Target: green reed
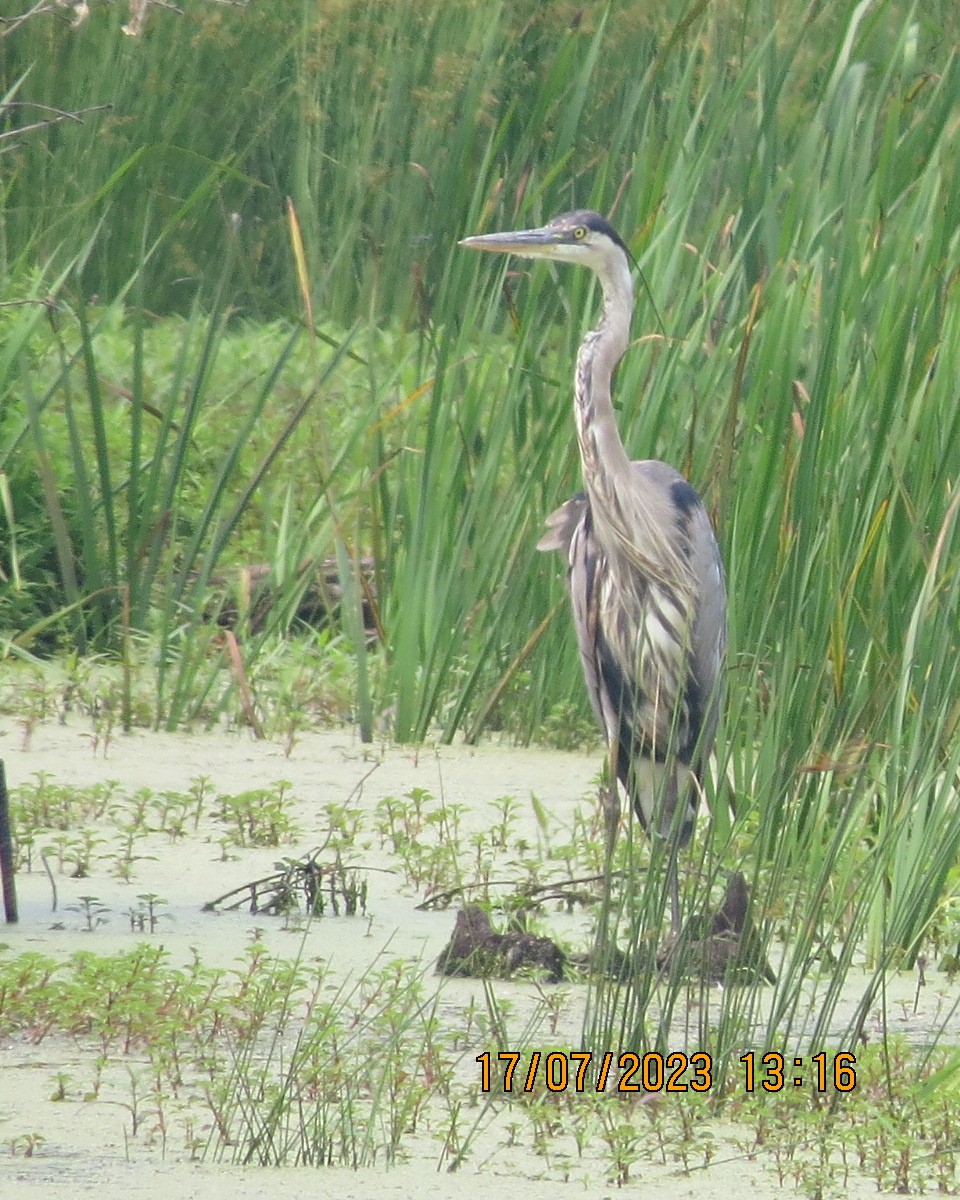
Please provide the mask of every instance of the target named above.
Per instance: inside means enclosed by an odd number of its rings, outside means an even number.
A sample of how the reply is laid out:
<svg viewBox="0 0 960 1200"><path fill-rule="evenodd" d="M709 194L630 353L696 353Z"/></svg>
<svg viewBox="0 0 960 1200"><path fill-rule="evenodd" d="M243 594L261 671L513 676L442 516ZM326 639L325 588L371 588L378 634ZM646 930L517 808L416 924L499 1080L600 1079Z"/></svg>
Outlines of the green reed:
<svg viewBox="0 0 960 1200"><path fill-rule="evenodd" d="M8 92L31 62L31 98L68 107L112 100L112 114L17 141L4 206L5 273L37 301L72 261L74 295L135 296L139 306L192 312L183 359L161 409L167 457L152 460L135 433L126 458L102 438L96 323L77 299L78 372L41 391L23 348L42 322L37 309L7 317L13 346L0 361L0 470L28 447L36 454L44 528L68 609L98 628L117 620L118 587L144 598L132 630L155 625L179 680L160 670L161 719L173 723L199 688L214 689L202 595L274 453L247 462L242 447L266 424L278 452L298 401L270 412L275 375L238 408L228 447L200 472L212 490L183 539L189 561L157 557L150 531L194 466L191 442L217 357L229 311L301 315L303 280L292 270L283 199L291 195L302 227L312 311L360 330L362 368L337 346L317 369L325 392L342 387L351 399L310 450L291 454L276 546L289 579L301 545L349 564L374 550L383 648L367 648L350 601L359 712L366 728L383 712L401 740L495 728L533 738L563 704L587 711L563 595L563 565L533 551L545 515L580 485L569 404L573 354L598 296L586 274L478 260L455 248L463 233L533 224L578 204L609 211L640 264L634 343L617 376L621 429L630 454L676 462L701 490L717 523L730 583L730 646L714 808L734 795L750 845L719 818L693 860L687 904L704 906L738 855L766 929L791 933L776 990L728 1005L721 1040L827 1031L847 965L865 956L864 1012L890 966L909 961L936 924L957 844L957 529L960 206L955 138L960 92L953 7L924 11L881 0L834 7L686 6L652 19L629 7L579 18L436 5L327 11L281 3L263 20L191 6L186 21L162 11L143 43L123 39L111 10L76 32L34 22L4 67ZM679 982L658 1029L645 1027L651 981L595 1003L595 1030L666 1038ZM66 422L83 532L77 545L53 494L46 414ZM623 915L636 941L659 922L658 871ZM147 362L133 334L134 396L146 394ZM17 524L17 557L36 535L5 502L3 522ZM183 67L172 100L165 83L168 55ZM229 281L224 270L227 226L235 230ZM162 566L172 599L155 601ZM823 970L814 1001L801 985Z"/></svg>

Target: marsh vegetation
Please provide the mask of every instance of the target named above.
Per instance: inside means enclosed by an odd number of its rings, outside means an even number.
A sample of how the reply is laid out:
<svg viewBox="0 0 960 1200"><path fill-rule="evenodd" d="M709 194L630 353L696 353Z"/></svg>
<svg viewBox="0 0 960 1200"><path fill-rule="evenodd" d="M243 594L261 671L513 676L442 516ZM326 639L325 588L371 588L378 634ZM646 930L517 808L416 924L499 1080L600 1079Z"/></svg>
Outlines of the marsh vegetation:
<svg viewBox="0 0 960 1200"><path fill-rule="evenodd" d="M645 970L627 984L585 980L572 1039L657 1052L697 1044L721 1066L715 1102L757 1121L757 1147L807 1144L820 1101L734 1101L725 1087L746 1048L856 1048L897 973L957 967L960 726L960 491L960 209L958 16L954 5L901 3L622 5L329 4L233 8L192 0L181 11L151 5L138 36L124 34L124 7L95 4L75 27L61 8L0 26L4 180L0 214L0 702L26 740L52 719L79 720L100 754L130 730L243 728L295 755L313 729L348 722L367 738L409 743L490 738L580 750L595 741L557 567L532 551L544 515L579 486L569 400L570 364L594 293L580 274L493 267L455 249L463 233L532 225L585 204L610 214L641 268L633 343L618 376L619 421L629 451L675 462L706 497L728 566L731 623L725 706L704 823L684 866L686 911L707 912L731 871L743 871L778 984L691 997L689 982ZM16 780L21 864L137 878L141 829L186 844L213 821L223 857L268 844L285 856L299 828L270 786L252 801L244 789L90 796L57 778L45 811L29 778ZM828 1101L831 1120L886 1121L857 1164L888 1186L956 1187L910 1171L912 1139L931 1136L928 1161L943 1165L954 1126L955 1021L950 1005L917 1046L869 1044L856 1100ZM319 1054L295 962L254 972L279 982L234 1045L233 1116L247 1123L251 1159L278 1162L304 1143L300 1073L265 1076L263 1020L304 1029L296 1054ZM483 844L404 789L364 826L416 895L496 877L513 833L507 796ZM322 1019L340 1023L371 986L383 995L395 1061L447 1046L431 982L400 968L390 980L356 980ZM637 955L654 955L663 915L662 862L624 829L616 936ZM420 1099L403 1091L418 1069L370 1083L382 1120L377 1151L317 1117L312 1161L384 1161L418 1122ZM589 816L516 854L507 891L481 897L508 909L544 863L574 879L594 871L595 831ZM52 980L82 987L83 963L34 966L5 951L0 1021L24 1030L39 1016L9 1019L19 971L33 1003ZM215 981L161 955L150 969L172 996L209 989L211 1012L242 986L244 967ZM611 1156L610 1178L630 1179L635 1127L601 1104L589 1119ZM307 627L297 615L302 597L332 565L341 584L327 619ZM467 1157L462 1097L447 1078L445 1162ZM142 887L137 933L163 928L165 890ZM546 1129L575 1127L565 1106L544 1095L528 1105ZM497 1031L493 989L478 1010L476 1054ZM329 829L338 846L359 835L343 796ZM91 884L74 919L96 933L101 893ZM283 1132L256 1127L270 1086ZM147 972L141 950L102 969ZM138 1044L168 1044L148 1028ZM664 1146L687 1136L671 1123Z"/></svg>

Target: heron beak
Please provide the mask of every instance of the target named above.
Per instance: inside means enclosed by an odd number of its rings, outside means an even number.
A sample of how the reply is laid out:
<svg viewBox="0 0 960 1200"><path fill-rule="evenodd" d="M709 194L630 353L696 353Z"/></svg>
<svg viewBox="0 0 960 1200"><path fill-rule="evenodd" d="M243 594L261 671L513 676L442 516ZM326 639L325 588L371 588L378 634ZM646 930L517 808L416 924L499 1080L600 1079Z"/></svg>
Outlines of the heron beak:
<svg viewBox="0 0 960 1200"><path fill-rule="evenodd" d="M473 236L460 240L459 245L478 250L496 253L513 253L528 257L550 257L558 247L570 242L570 236L564 231L547 226L535 229Z"/></svg>

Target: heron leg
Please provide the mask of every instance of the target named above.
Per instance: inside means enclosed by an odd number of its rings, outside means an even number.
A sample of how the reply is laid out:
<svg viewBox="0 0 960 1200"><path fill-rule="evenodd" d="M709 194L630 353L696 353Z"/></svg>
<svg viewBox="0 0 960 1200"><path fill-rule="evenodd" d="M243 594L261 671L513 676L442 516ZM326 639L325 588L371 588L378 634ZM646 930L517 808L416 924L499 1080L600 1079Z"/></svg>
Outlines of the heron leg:
<svg viewBox="0 0 960 1200"><path fill-rule="evenodd" d="M675 944L679 937L681 929L681 918L679 896L678 869L677 859L678 855L678 848L675 841L669 851L667 874L671 911L671 932L670 936L671 944Z"/></svg>
<svg viewBox="0 0 960 1200"><path fill-rule="evenodd" d="M620 801L616 768L618 749L617 739L613 736L609 741L609 757L607 767L607 776L600 791L600 802L603 815L605 839L604 866L604 879L596 935L595 963L603 976L608 976L614 972L614 964L617 957L615 942L610 938L610 920L612 901L612 887L613 859L620 818Z"/></svg>
<svg viewBox="0 0 960 1200"><path fill-rule="evenodd" d="M606 786L602 789L601 798L604 819L605 837L605 872L608 887L611 875L613 859L620 818L620 801L616 766L618 759L618 740L614 737L610 739Z"/></svg>

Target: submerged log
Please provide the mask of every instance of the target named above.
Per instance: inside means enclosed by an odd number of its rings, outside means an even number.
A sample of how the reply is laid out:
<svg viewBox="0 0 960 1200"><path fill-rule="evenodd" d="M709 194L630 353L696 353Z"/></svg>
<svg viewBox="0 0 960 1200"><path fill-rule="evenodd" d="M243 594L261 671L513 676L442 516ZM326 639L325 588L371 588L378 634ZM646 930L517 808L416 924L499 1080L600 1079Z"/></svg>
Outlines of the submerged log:
<svg viewBox="0 0 960 1200"><path fill-rule="evenodd" d="M283 598L275 585L271 564L252 564L210 577L210 587L225 594L219 608L208 610L208 615L222 627L232 629L244 618L248 621L250 632L261 632L274 606ZM298 569L298 578L310 577L290 618L319 629L338 619L343 590L336 559L328 558L320 561L309 559L302 562ZM361 584L361 606L364 629L367 637L373 639L380 637L376 604L375 563L370 556L359 560Z"/></svg>
<svg viewBox="0 0 960 1200"><path fill-rule="evenodd" d="M678 961L683 974L729 984L746 984L759 980L775 985L777 978L764 953L761 939L749 915L749 892L744 875L738 871L730 877L721 907L713 915L705 914L693 919L676 940L660 954L661 968L673 971Z"/></svg>
<svg viewBox="0 0 960 1200"><path fill-rule="evenodd" d="M520 932L498 933L493 930L487 912L476 905L469 905L457 913L455 926L451 939L438 958L436 970L441 975L487 978L491 977L506 978L521 968L532 967L544 970L551 982L558 982L563 978L564 954L551 939Z"/></svg>

